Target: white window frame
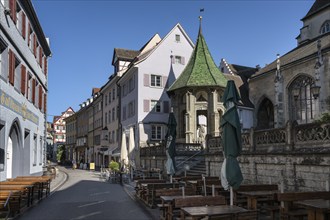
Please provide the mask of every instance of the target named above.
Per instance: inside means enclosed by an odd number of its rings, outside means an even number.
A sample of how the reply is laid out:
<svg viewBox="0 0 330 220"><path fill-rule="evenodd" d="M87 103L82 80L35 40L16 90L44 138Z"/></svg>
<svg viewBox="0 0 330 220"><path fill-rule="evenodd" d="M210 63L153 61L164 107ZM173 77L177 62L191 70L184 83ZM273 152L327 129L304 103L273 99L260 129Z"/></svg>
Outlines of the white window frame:
<svg viewBox="0 0 330 220"><path fill-rule="evenodd" d="M151 128L151 140L162 140L162 126L160 125L152 125Z"/></svg>
<svg viewBox="0 0 330 220"><path fill-rule="evenodd" d="M151 74L150 79L150 83L151 87L162 87L162 76L158 75Z"/></svg>
<svg viewBox="0 0 330 220"><path fill-rule="evenodd" d="M150 100L150 109L154 112L158 113L162 112L162 106L160 101L156 100Z"/></svg>

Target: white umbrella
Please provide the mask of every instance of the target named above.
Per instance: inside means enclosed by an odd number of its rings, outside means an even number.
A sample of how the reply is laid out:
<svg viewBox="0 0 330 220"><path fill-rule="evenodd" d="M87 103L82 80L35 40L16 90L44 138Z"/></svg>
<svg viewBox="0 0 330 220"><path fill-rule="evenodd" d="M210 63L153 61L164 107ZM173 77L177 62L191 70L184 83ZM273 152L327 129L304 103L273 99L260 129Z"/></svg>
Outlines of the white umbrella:
<svg viewBox="0 0 330 220"><path fill-rule="evenodd" d="M135 145L134 134L133 127L130 127L129 132L129 150L128 152L130 163L134 168L135 166Z"/></svg>
<svg viewBox="0 0 330 220"><path fill-rule="evenodd" d="M134 134L133 127L130 127L129 132L129 149L128 153L129 157L129 161L131 169L131 178L133 178L133 168L135 168L135 145Z"/></svg>
<svg viewBox="0 0 330 220"><path fill-rule="evenodd" d="M126 136L125 132L123 132L122 137L121 149L121 153L120 158L122 166L127 166L128 162L127 144L126 143Z"/></svg>

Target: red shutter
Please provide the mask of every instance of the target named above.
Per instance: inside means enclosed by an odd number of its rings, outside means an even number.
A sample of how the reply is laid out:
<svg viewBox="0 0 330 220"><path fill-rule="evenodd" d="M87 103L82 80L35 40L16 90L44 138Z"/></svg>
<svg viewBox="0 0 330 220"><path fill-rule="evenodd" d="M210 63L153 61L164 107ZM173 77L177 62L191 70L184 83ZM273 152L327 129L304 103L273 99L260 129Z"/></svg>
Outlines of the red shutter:
<svg viewBox="0 0 330 220"><path fill-rule="evenodd" d="M150 102L149 100L144 100L144 112L149 112Z"/></svg>
<svg viewBox="0 0 330 220"><path fill-rule="evenodd" d="M46 114L47 108L47 95L45 92L44 97L44 111Z"/></svg>
<svg viewBox="0 0 330 220"><path fill-rule="evenodd" d="M9 76L8 74L9 79L9 83L12 85L14 85L14 81L15 69L15 56L13 52L11 52L13 51L9 49Z"/></svg>
<svg viewBox="0 0 330 220"><path fill-rule="evenodd" d="M21 92L25 97L26 91L26 67L23 65L21 65Z"/></svg>
<svg viewBox="0 0 330 220"><path fill-rule="evenodd" d="M36 57L37 51L37 41L36 36L37 35L33 34L33 45L34 43L33 48L33 52L35 57Z"/></svg>
<svg viewBox="0 0 330 220"><path fill-rule="evenodd" d="M36 84L36 80L34 79L32 79L32 103L35 104L35 98Z"/></svg>
<svg viewBox="0 0 330 220"><path fill-rule="evenodd" d="M24 40L26 37L26 16L24 12L22 12L22 36Z"/></svg>
<svg viewBox="0 0 330 220"><path fill-rule="evenodd" d="M17 18L16 17L16 0L11 0L9 1L10 15L14 23L16 23Z"/></svg>
<svg viewBox="0 0 330 220"><path fill-rule="evenodd" d="M39 84L39 96L38 105L39 109L42 109L42 104L43 94L41 93L43 93L41 84Z"/></svg>
<svg viewBox="0 0 330 220"><path fill-rule="evenodd" d="M144 86L149 86L149 74L144 74Z"/></svg>
<svg viewBox="0 0 330 220"><path fill-rule="evenodd" d="M42 66L42 48L40 45L39 50L39 64L41 68Z"/></svg>
<svg viewBox="0 0 330 220"><path fill-rule="evenodd" d="M45 55L44 60L44 73L47 77L47 70L48 72L47 68L48 68L47 62L47 58Z"/></svg>

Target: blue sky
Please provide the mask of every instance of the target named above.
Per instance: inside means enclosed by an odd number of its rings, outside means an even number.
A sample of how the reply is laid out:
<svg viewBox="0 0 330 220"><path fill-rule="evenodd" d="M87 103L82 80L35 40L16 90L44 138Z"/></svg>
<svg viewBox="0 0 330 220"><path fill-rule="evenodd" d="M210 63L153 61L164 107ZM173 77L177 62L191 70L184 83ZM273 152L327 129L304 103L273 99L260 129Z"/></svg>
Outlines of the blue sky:
<svg viewBox="0 0 330 220"><path fill-rule="evenodd" d="M284 55L296 46L296 38L302 25L301 19L306 15L314 0L259 0L251 1L223 0L199 1L186 0L182 1L174 0L158 0L134 1L122 0L118 1L110 0L32 0L35 9L46 36L50 38L52 56L49 61L48 100L48 121L52 121L54 115L59 115L69 107L72 107L75 111L79 110L79 104L91 97L92 88L100 87L106 83L108 78L113 72L113 68L111 64L114 48L122 48L138 50L157 32L162 38L173 28L175 24L180 23L192 40L196 41L199 23L198 16L203 15L202 30L215 63L219 64L222 57L230 63L254 67L258 64L262 67L276 58L276 54ZM204 12L200 13L200 8L204 8Z"/></svg>

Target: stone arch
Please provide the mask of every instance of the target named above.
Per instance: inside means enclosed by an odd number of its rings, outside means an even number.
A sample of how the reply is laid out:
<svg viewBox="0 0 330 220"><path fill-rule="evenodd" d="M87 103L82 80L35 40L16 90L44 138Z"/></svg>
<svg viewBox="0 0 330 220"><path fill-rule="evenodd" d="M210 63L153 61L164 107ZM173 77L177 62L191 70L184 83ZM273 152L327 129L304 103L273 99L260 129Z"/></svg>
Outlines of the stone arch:
<svg viewBox="0 0 330 220"><path fill-rule="evenodd" d="M257 110L257 124L256 129L267 129L274 128L274 106L271 100L265 96L263 97L262 97L259 103Z"/></svg>
<svg viewBox="0 0 330 220"><path fill-rule="evenodd" d="M207 92L203 91L200 91L196 93L196 101L199 102L207 102L208 100L208 96Z"/></svg>
<svg viewBox="0 0 330 220"><path fill-rule="evenodd" d="M6 149L7 154L6 159L6 178L13 178L15 177L23 174L23 160L22 137L21 126L17 117L13 122L10 128L9 133Z"/></svg>
<svg viewBox="0 0 330 220"><path fill-rule="evenodd" d="M311 89L315 83L314 77L307 74L302 73L293 78L287 86L288 103L289 109L289 117L291 121L297 121L299 124L304 123L309 123L313 121L319 110L319 99L313 97Z"/></svg>

